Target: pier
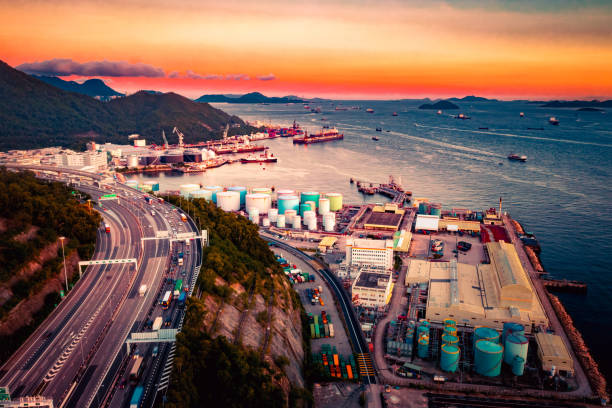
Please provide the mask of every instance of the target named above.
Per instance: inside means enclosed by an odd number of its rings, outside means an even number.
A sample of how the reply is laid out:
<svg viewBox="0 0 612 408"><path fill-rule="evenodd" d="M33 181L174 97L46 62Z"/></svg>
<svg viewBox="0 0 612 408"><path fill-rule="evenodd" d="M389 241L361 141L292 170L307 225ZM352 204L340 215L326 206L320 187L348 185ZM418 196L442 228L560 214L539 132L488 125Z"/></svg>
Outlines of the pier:
<svg viewBox="0 0 612 408"><path fill-rule="evenodd" d="M586 294L587 290L587 284L583 282L572 280L562 279L542 278L541 280L545 288L550 291L565 292L577 293Z"/></svg>
<svg viewBox="0 0 612 408"><path fill-rule="evenodd" d="M399 183L394 180L393 176L389 176L389 183L373 183L356 180L352 178L350 180L351 183L356 183L357 188L360 193L368 195L380 194L392 199L392 203L403 205L404 201L410 201L412 193L409 191L405 191Z"/></svg>

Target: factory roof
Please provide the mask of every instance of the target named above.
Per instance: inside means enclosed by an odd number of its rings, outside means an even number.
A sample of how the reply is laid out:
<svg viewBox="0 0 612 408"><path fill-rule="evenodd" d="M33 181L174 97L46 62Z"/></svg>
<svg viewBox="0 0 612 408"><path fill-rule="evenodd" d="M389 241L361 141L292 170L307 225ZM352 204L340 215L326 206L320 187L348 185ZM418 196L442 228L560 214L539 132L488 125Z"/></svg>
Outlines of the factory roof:
<svg viewBox="0 0 612 408"><path fill-rule="evenodd" d="M352 240L352 244L353 248L374 249L381 249L381 250L385 249L392 247L393 241L389 240L361 239L357 238ZM350 241L346 243L350 246Z"/></svg>
<svg viewBox="0 0 612 408"><path fill-rule="evenodd" d="M319 246L331 247L336 243L337 239L336 237L332 237L326 236L328 237L324 237L319 244Z"/></svg>
<svg viewBox="0 0 612 408"><path fill-rule="evenodd" d="M425 283L429 282L430 272L431 263L425 260L411 259L410 258L405 280L406 285L417 283Z"/></svg>
<svg viewBox="0 0 612 408"><path fill-rule="evenodd" d="M407 230L402 230L394 233L393 241L394 245L394 250L398 252L408 252L409 250L412 238L412 233Z"/></svg>
<svg viewBox="0 0 612 408"><path fill-rule="evenodd" d="M364 227L368 227L372 228L381 227L385 229L391 228L398 229L403 216L403 210L401 213L389 212L371 212L367 217L364 223Z"/></svg>
<svg viewBox="0 0 612 408"><path fill-rule="evenodd" d="M573 361L564 342L560 336L554 334L543 332L535 333L535 338L538 345L538 352L540 356L544 370L550 370L554 365L557 369L561 370L573 372Z"/></svg>
<svg viewBox="0 0 612 408"><path fill-rule="evenodd" d="M428 215L418 214L416 217L416 221L415 230L430 230L437 231L439 227L439 217L435 215Z"/></svg>
<svg viewBox="0 0 612 408"><path fill-rule="evenodd" d="M524 287L531 292L531 287L527 279L526 274L521 264L515 249L513 245L505 242L499 241L501 242L487 242L486 247L491 260L491 264L495 269L499 278L501 288L512 285L519 285Z"/></svg>
<svg viewBox="0 0 612 408"><path fill-rule="evenodd" d="M365 271L360 273L355 282L354 287L359 287L364 288L385 290L390 280L390 273L366 272Z"/></svg>

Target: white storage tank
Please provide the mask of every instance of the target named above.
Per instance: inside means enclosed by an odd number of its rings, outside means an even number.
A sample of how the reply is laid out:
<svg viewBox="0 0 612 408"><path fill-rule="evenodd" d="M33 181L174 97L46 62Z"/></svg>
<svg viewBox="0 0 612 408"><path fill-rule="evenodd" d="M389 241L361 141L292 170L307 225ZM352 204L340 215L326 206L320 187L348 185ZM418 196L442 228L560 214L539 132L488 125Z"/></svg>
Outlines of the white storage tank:
<svg viewBox="0 0 612 408"><path fill-rule="evenodd" d="M311 219L315 219L316 222L316 212L314 211L304 211L303 217L304 221L304 223L306 223Z"/></svg>
<svg viewBox="0 0 612 408"><path fill-rule="evenodd" d="M235 191L221 191L216 193L216 199L218 207L225 211L238 211L240 208L240 193Z"/></svg>
<svg viewBox="0 0 612 408"><path fill-rule="evenodd" d="M279 197L283 195L296 195L295 192L296 194L295 190L289 189L278 189L280 190L276 190L277 197Z"/></svg>
<svg viewBox="0 0 612 408"><path fill-rule="evenodd" d="M248 209L247 207L247 212L249 215L249 219L252 219L252 217L261 215L260 214L260 212L258 208L256 207L249 207Z"/></svg>
<svg viewBox="0 0 612 408"><path fill-rule="evenodd" d="M180 195L186 198L188 198L190 192L201 189L199 184L183 184L179 186Z"/></svg>
<svg viewBox="0 0 612 408"><path fill-rule="evenodd" d="M317 222L316 218L311 218L306 222L308 229L308 230L313 231L317 229Z"/></svg>
<svg viewBox="0 0 612 408"><path fill-rule="evenodd" d="M127 157L127 167L129 168L133 168L138 167L139 163L139 159L137 155L131 155Z"/></svg>
<svg viewBox="0 0 612 408"><path fill-rule="evenodd" d="M330 200L327 198L323 197L319 199L319 213L320 215L324 215L330 212Z"/></svg>
<svg viewBox="0 0 612 408"><path fill-rule="evenodd" d="M266 217L264 218L263 218L262 222L262 226L267 227L271 226L270 225L270 219Z"/></svg>
<svg viewBox="0 0 612 408"><path fill-rule="evenodd" d="M334 232L335 226L335 224L328 224L324 226L324 231L327 232Z"/></svg>
<svg viewBox="0 0 612 408"><path fill-rule="evenodd" d="M263 193L252 193L246 195L245 206L247 209L252 208L258 208L260 214L267 214L270 209L271 205L271 196L267 194Z"/></svg>
<svg viewBox="0 0 612 408"><path fill-rule="evenodd" d="M212 200L212 191L208 190L201 189L189 192L189 196L190 198L199 199L205 199L209 201Z"/></svg>
<svg viewBox="0 0 612 408"><path fill-rule="evenodd" d="M251 220L254 224L259 225L260 217L258 214L257 215L253 215L251 219Z"/></svg>
<svg viewBox="0 0 612 408"><path fill-rule="evenodd" d="M212 201L215 203L217 203L217 196L216 198L217 192L223 191L223 187L219 186L205 186L204 189L209 190L212 192Z"/></svg>
<svg viewBox="0 0 612 408"><path fill-rule="evenodd" d="M301 229L301 216L297 215L296 214L293 218L293 220L292 227L295 229Z"/></svg>
<svg viewBox="0 0 612 408"><path fill-rule="evenodd" d="M278 228L285 228L286 225L285 220L285 215L281 214L280 213L277 217L277 219L276 223Z"/></svg>
<svg viewBox="0 0 612 408"><path fill-rule="evenodd" d="M256 194L265 194L272 195L272 191L271 188L265 187L260 187L256 188L251 189L251 193Z"/></svg>
<svg viewBox="0 0 612 408"><path fill-rule="evenodd" d="M277 219L278 213L278 209L274 208L270 208L268 211L268 216L271 222L275 223Z"/></svg>
<svg viewBox="0 0 612 408"><path fill-rule="evenodd" d="M293 224L293 220L296 215L297 217L297 211L295 210L286 210L284 215L285 215L286 224Z"/></svg>

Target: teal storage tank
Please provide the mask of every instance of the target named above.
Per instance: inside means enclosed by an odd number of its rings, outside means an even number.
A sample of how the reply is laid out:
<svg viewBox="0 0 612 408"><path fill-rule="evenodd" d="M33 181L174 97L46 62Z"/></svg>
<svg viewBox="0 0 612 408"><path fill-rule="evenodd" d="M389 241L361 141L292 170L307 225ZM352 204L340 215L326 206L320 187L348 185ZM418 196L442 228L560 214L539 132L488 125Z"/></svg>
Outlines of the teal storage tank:
<svg viewBox="0 0 612 408"><path fill-rule="evenodd" d="M456 336L449 334L443 334L441 338L443 345L445 344L452 345L456 344L459 342L459 338Z"/></svg>
<svg viewBox="0 0 612 408"><path fill-rule="evenodd" d="M447 334L455 336L457 336L457 331L456 327L452 326L446 326L444 329L444 333Z"/></svg>
<svg viewBox="0 0 612 408"><path fill-rule="evenodd" d="M421 202L420 204L419 202L418 213L421 214L428 214L429 206L429 204L425 202Z"/></svg>
<svg viewBox="0 0 612 408"><path fill-rule="evenodd" d="M419 325L417 329L417 333L419 336L423 334L428 335L429 335L429 331L430 329L428 325Z"/></svg>
<svg viewBox="0 0 612 408"><path fill-rule="evenodd" d="M441 204L440 204L434 203L436 204L431 204L430 209L430 214L432 215L441 216L441 212L442 208Z"/></svg>
<svg viewBox="0 0 612 408"><path fill-rule="evenodd" d="M303 203L305 204L300 204L299 210L301 215L303 216L305 211L313 211L313 210L310 204L309 204Z"/></svg>
<svg viewBox="0 0 612 408"><path fill-rule="evenodd" d="M299 198L294 195L283 195L278 198L278 214L283 214L284 216L286 210L292 210L299 211Z"/></svg>
<svg viewBox="0 0 612 408"><path fill-rule="evenodd" d="M526 361L527 357L528 347L528 342L527 338L523 335L519 334L511 334L506 338L504 356L504 360L507 364L512 365L514 360L514 357L518 356L522 358Z"/></svg>
<svg viewBox="0 0 612 408"><path fill-rule="evenodd" d="M480 340L475 344L474 355L475 370L478 374L489 377L494 377L499 375L501 371L502 360L504 348L499 344L485 340Z"/></svg>
<svg viewBox="0 0 612 408"><path fill-rule="evenodd" d="M319 202L320 195L319 192L310 191L308 192L302 192L300 196L300 204L304 204L309 201L313 201L315 204ZM317 210L313 208L312 211L313 211Z"/></svg>
<svg viewBox="0 0 612 408"><path fill-rule="evenodd" d="M216 205L217 201L216 193L220 191L223 191L223 187L219 186L207 186L203 188L212 192L212 200Z"/></svg>
<svg viewBox="0 0 612 408"><path fill-rule="evenodd" d="M523 375L524 371L525 361L522 357L516 356L515 356L513 360L512 367L512 373L517 376L519 376Z"/></svg>
<svg viewBox="0 0 612 408"><path fill-rule="evenodd" d="M242 186L233 186L226 189L229 191L235 191L240 193L240 205L243 206L245 205L246 196L247 192L247 188Z"/></svg>
<svg viewBox="0 0 612 408"><path fill-rule="evenodd" d="M524 327L523 325L518 323L512 322L508 322L503 324L502 343L503 344L505 344L506 339L509 334L514 333L525 335Z"/></svg>
<svg viewBox="0 0 612 408"><path fill-rule="evenodd" d="M423 359L427 358L428 354L429 346L429 336L425 335L424 335L419 338L418 342L417 353L418 357Z"/></svg>
<svg viewBox="0 0 612 408"><path fill-rule="evenodd" d="M496 330L488 327L480 326L475 328L474 333L474 345L480 340L485 340L490 341L495 343L499 343L499 339L500 335Z"/></svg>
<svg viewBox="0 0 612 408"><path fill-rule="evenodd" d="M451 319L445 319L444 322L444 326L447 327L447 326L456 327L456 321L455 321Z"/></svg>
<svg viewBox="0 0 612 408"><path fill-rule="evenodd" d="M440 365L441 369L446 372L454 372L457 370L460 357L460 348L454 345L443 344L441 348L441 352Z"/></svg>

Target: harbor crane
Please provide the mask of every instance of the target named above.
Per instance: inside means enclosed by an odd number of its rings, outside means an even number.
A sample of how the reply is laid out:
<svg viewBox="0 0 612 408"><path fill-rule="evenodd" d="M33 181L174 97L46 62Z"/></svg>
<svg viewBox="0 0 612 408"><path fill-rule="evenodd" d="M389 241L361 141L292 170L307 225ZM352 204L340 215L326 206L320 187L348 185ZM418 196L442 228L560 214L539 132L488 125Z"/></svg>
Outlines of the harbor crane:
<svg viewBox="0 0 612 408"><path fill-rule="evenodd" d="M184 141L183 143L184 136L182 132L176 127L175 126L172 132L177 134L179 141L179 147L184 147Z"/></svg>
<svg viewBox="0 0 612 408"><path fill-rule="evenodd" d="M164 143L164 148L168 150L169 144L166 137L165 132L162 128L162 136Z"/></svg>

